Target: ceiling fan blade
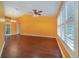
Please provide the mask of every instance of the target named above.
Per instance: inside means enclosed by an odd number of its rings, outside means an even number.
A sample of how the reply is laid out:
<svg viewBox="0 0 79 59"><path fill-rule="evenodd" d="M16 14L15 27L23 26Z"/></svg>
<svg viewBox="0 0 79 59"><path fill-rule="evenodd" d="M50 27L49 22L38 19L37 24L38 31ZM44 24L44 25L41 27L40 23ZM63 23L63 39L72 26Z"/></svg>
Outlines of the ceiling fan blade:
<svg viewBox="0 0 79 59"><path fill-rule="evenodd" d="M6 19L11 19L11 17L5 16Z"/></svg>
<svg viewBox="0 0 79 59"><path fill-rule="evenodd" d="M38 14L36 15L40 15L42 14Z"/></svg>
<svg viewBox="0 0 79 59"><path fill-rule="evenodd" d="M34 12L38 11L34 9L33 9Z"/></svg>
<svg viewBox="0 0 79 59"><path fill-rule="evenodd" d="M44 11L38 11L34 9L33 10L34 14L37 15L42 15L40 13Z"/></svg>
<svg viewBox="0 0 79 59"><path fill-rule="evenodd" d="M38 13L44 12L42 11L38 11Z"/></svg>

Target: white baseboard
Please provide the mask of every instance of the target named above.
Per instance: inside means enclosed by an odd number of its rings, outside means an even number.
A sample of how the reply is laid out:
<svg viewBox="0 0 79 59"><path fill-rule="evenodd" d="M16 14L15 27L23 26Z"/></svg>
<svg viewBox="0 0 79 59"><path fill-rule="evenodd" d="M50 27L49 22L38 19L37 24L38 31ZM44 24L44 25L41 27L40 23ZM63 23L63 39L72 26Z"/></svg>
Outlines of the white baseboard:
<svg viewBox="0 0 79 59"><path fill-rule="evenodd" d="M17 35L15 33L13 34L5 34L5 36L6 36Z"/></svg>
<svg viewBox="0 0 79 59"><path fill-rule="evenodd" d="M56 40L58 44L60 51L64 59L64 57L65 57L61 47L59 42L58 41L57 37Z"/></svg>
<svg viewBox="0 0 79 59"><path fill-rule="evenodd" d="M43 35L31 34L20 34L23 35L33 36L42 37L47 37L51 38L55 38L57 37L51 36L47 36Z"/></svg>
<svg viewBox="0 0 79 59"><path fill-rule="evenodd" d="M5 41L0 49L0 57L1 57L3 50L5 43Z"/></svg>
<svg viewBox="0 0 79 59"><path fill-rule="evenodd" d="M68 48L58 35L57 36L57 37L60 41L69 55L71 58L72 56L69 50L68 49ZM57 39L56 39L59 46L61 52L64 58L65 58L65 56L63 52L62 48L59 43Z"/></svg>

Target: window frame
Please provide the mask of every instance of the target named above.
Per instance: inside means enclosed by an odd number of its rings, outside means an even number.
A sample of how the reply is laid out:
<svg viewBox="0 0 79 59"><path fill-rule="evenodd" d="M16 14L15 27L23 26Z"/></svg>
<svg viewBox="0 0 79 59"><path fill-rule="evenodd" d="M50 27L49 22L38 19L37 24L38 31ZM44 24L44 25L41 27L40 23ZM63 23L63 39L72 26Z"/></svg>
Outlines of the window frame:
<svg viewBox="0 0 79 59"><path fill-rule="evenodd" d="M72 51L66 43L67 42L63 41L63 39L61 37L61 30L60 32L60 36L58 33L59 36L62 40L64 43L66 49L67 47L67 50L69 53L71 57L78 57L78 44L75 43L78 43L78 37L77 39L78 35L78 9L76 8L79 8L77 4L79 3L79 2L74 2L75 4L75 12L74 10L75 14L74 18L75 16L75 20L74 23L76 24L75 27L74 33L75 31L74 36L74 51ZM65 2L66 7L65 5L66 13L66 20L67 18L67 2ZM64 24L60 24L60 26L58 23L58 27L59 29L62 25L66 26ZM62 11L64 7L63 5L63 7L60 13L62 13ZM61 14L58 16L61 17ZM77 17L76 18L76 16L77 16ZM65 27L65 29L66 29L66 28ZM76 33L76 34L75 35L75 33ZM66 37L66 34L65 35ZM65 39L66 41L66 38Z"/></svg>

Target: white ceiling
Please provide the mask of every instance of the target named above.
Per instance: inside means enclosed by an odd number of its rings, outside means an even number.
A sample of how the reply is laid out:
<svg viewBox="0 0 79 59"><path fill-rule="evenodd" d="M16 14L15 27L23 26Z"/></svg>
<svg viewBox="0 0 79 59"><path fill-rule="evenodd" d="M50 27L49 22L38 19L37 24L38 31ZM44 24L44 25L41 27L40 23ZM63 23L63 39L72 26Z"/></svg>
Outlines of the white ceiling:
<svg viewBox="0 0 79 59"><path fill-rule="evenodd" d="M47 16L55 16L59 7L60 3L60 1L4 1L5 11L5 15L8 16L22 16L23 15L32 13L33 8L34 9L41 10L43 11L42 15Z"/></svg>

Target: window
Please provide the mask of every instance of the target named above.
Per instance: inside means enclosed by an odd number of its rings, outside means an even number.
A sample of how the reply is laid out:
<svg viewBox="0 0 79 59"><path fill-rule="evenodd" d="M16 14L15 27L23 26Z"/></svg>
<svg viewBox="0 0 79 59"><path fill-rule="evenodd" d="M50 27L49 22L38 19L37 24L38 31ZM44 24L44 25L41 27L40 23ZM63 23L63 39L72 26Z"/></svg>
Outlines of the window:
<svg viewBox="0 0 79 59"><path fill-rule="evenodd" d="M67 8L67 17L66 30L66 34L65 32L66 36L66 40L67 38L66 42L69 47L73 50L74 50L74 41L75 37L74 39L74 34L75 30L74 32L75 28L75 21L74 23L75 19L75 11L74 2L67 2L66 6Z"/></svg>
<svg viewBox="0 0 79 59"><path fill-rule="evenodd" d="M61 12L58 19L58 34L68 47L73 51L74 51L75 47L74 49L74 44L75 34L74 36L75 32L75 21L74 23L75 19L75 3L73 2L65 2L65 3Z"/></svg>

